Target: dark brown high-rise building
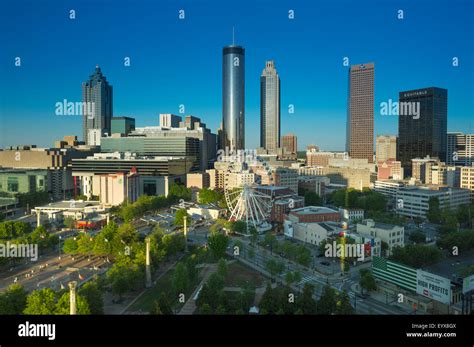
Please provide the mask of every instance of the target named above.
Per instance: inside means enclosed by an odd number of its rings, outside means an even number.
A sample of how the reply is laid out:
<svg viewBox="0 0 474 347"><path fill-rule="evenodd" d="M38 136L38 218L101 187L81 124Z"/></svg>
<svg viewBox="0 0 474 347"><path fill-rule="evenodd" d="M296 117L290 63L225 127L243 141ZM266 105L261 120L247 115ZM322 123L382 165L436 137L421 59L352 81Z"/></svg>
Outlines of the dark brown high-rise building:
<svg viewBox="0 0 474 347"><path fill-rule="evenodd" d="M352 158L368 159L369 164L373 162L374 124L374 64L371 63L357 65L351 66L349 76L348 116L346 134L346 150Z"/></svg>

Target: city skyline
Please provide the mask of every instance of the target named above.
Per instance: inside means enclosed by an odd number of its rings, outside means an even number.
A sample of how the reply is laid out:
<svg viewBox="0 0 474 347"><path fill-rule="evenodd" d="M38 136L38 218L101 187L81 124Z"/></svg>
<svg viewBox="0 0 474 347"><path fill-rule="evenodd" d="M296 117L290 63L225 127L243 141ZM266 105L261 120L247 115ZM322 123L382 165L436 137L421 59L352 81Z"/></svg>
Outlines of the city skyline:
<svg viewBox="0 0 474 347"><path fill-rule="evenodd" d="M305 3L312 11L303 11L289 2L274 6L264 18L239 21L251 4L246 1L235 13L229 14L235 26L236 42L246 48L245 96L247 149L259 147L259 110L259 78L262 63L271 59L277 61L284 86L281 97L281 133L293 132L299 137L299 151L314 142L324 150L344 150L347 107L347 75L349 66L372 60L376 64L374 112L375 123L374 136L381 134L398 135L398 118L394 116L380 116L380 102L397 101L399 91L435 86L447 89L451 98L448 107L448 131L472 132L471 120L474 113L472 71L467 69L472 59L472 52L462 45L474 36L471 31L455 31L454 21L448 21L443 28L432 28L425 34L422 29L441 15L468 21L467 11L461 10L460 5L473 7L470 3L457 2L448 8L441 6L423 7L421 3L396 2L406 12L403 20L397 19L397 6L390 12L371 1L366 1L367 13L362 13L350 2L345 10L324 2L317 5ZM192 3L185 3L186 17L182 23L178 18L179 7L165 2L162 15L171 28L164 30L158 41L162 54L151 48L128 40L116 42L125 29L126 37L142 36L141 42L150 42L148 30L152 24L151 17L145 17L140 27L123 29L113 26L114 32L109 31L111 42L92 43L88 56L75 57L84 44L76 38L85 25L96 23L107 8L99 6L95 14L90 13L90 2L76 6L77 15L76 22L68 18L68 6L54 7L38 5L38 13L51 12L44 26L45 30L58 21L66 27L62 32L54 32L38 46L39 38L35 32L25 36L38 19L33 17L22 27L11 34L4 30L6 36L16 34L18 38L9 40L1 54L1 70L6 82L2 88L1 147L30 143L49 147L53 140L67 134L81 135L81 116L57 116L54 112L55 103L65 100L76 102L82 100L79 85L96 65L100 65L114 89L114 116L135 117L138 126L157 125L159 113L179 113L180 104L185 106L185 113L200 117L215 133L222 120L222 81L219 50L232 42L232 24L215 19L212 25L223 25L218 33L212 32L206 21L220 10L218 3L205 13ZM330 22L321 15L324 11L348 16L352 11L356 11L349 19L353 22L361 18L370 19L373 23L386 22L380 33L369 35L363 45L352 44L344 31L336 27L341 21ZM417 50L418 39L412 37L398 43L397 36L416 30L425 42L438 42L427 50ZM109 11L112 18L122 18L137 11L123 4ZM268 24L275 32L274 38L253 38L252 32ZM18 127L17 119L23 119L27 125L37 119L43 119L34 129ZM209 37L202 50L196 50L196 35ZM53 50L58 41L67 43L72 40L69 50ZM396 51L401 47L411 51L410 59ZM21 11L24 5L10 3L12 12ZM321 44L326 44L325 54L313 54ZM304 56L298 47L305 42L310 42ZM316 33L322 26L329 31L328 37ZM166 30L177 30L175 40L171 40ZM294 8L294 20L288 18L288 8ZM452 57L459 57L459 66L453 66ZM17 56L22 59L20 68L14 65ZM320 23L314 28L312 16L316 16ZM11 25L11 19L5 18L1 25ZM186 58L179 57L179 51L189 52ZM371 31L368 26L360 29L361 34ZM456 34L459 40L449 40L448 35ZM260 46L265 40L271 41L266 48ZM127 56L131 65L126 68L124 61ZM257 4L254 11L267 7ZM37 82L47 80L40 89ZM348 66L344 66L344 58L349 58ZM117 49L111 49L110 44L118 44Z"/></svg>

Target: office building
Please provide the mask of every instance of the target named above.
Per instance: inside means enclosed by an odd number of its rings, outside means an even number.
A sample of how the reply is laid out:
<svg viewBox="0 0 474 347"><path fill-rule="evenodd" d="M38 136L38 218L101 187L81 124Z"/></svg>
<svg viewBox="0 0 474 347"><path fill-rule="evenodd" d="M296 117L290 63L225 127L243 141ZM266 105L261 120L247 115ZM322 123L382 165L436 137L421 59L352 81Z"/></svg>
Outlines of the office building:
<svg viewBox="0 0 474 347"><path fill-rule="evenodd" d="M446 162L448 165L463 166L471 166L474 162L474 134L466 134L458 132L447 132L447 157Z"/></svg>
<svg viewBox="0 0 474 347"><path fill-rule="evenodd" d="M351 158L363 158L367 159L369 163L373 163L374 121L374 63L363 64L351 66L349 74L348 116L346 134L346 150Z"/></svg>
<svg viewBox="0 0 474 347"><path fill-rule="evenodd" d="M241 149L245 149L245 50L242 46L231 45L223 48L223 70L222 74L223 82L222 88L223 124L223 136L221 149L227 148L232 151Z"/></svg>
<svg viewBox="0 0 474 347"><path fill-rule="evenodd" d="M0 169L0 192L10 196L21 194L39 192L48 192L48 186L47 186L49 179L47 170L37 169Z"/></svg>
<svg viewBox="0 0 474 347"><path fill-rule="evenodd" d="M209 188L210 184L210 177L209 173L205 172L200 172L202 173L188 173L186 176L186 184L187 188L198 189Z"/></svg>
<svg viewBox="0 0 474 347"><path fill-rule="evenodd" d="M72 159L77 158L84 158L97 152L98 148L94 147L80 145L76 147L58 148L38 148L34 145L12 147L0 150L0 167L10 169L24 169L29 170L34 169L47 170L47 181L45 186L53 199L65 199L72 196L74 189L74 184L70 167L68 166Z"/></svg>
<svg viewBox="0 0 474 347"><path fill-rule="evenodd" d="M415 158L411 160L411 177L414 179L419 181L424 184L431 184L432 180L431 176L432 172L431 167L440 165L440 160L437 158L432 158L428 156L424 158Z"/></svg>
<svg viewBox="0 0 474 347"><path fill-rule="evenodd" d="M179 125L182 120L183 119L179 116L172 114L160 114L159 117L159 125L162 127L173 128L177 128L181 125Z"/></svg>
<svg viewBox="0 0 474 347"><path fill-rule="evenodd" d="M411 162L413 158L435 157L446 163L447 139L447 108L448 94L446 89L433 87L421 89L399 92L399 111L398 154L397 159L401 162L405 172L405 175L413 177L412 172Z"/></svg>
<svg viewBox="0 0 474 347"><path fill-rule="evenodd" d="M388 160L396 160L397 156L397 137L390 135L380 135L376 137L376 162L384 162Z"/></svg>
<svg viewBox="0 0 474 347"><path fill-rule="evenodd" d="M297 153L298 148L297 143L297 136L293 134L287 134L283 136L282 137L281 141L282 143L282 147L283 155L289 154L293 154L296 155Z"/></svg>
<svg viewBox="0 0 474 347"><path fill-rule="evenodd" d="M438 198L440 210L445 208L449 208L454 211L460 206L469 204L471 192L467 189L444 187L416 187L412 186L399 188L396 196L397 204L397 213L410 217L425 217L429 209L429 200L432 196Z"/></svg>
<svg viewBox="0 0 474 347"><path fill-rule="evenodd" d="M140 176L140 188L139 195L167 195L170 186L174 183L185 183L186 174L189 173L193 165L192 159L184 157L151 157L139 156L128 153L117 153L97 153L93 156L82 159L73 159L71 162L71 167L76 189L74 193L76 196L81 194L86 196L90 199L94 196L99 196L100 190L95 183L95 176L135 172Z"/></svg>
<svg viewBox="0 0 474 347"><path fill-rule="evenodd" d="M266 62L266 65L260 78L260 119L261 129L260 140L260 146L268 151L268 153L276 153L280 145L280 79L275 67L274 61L271 60Z"/></svg>
<svg viewBox="0 0 474 347"><path fill-rule="evenodd" d="M110 134L111 130L111 121L113 114L113 90L111 85L107 82L106 78L102 73L100 67L97 65L94 72L87 81L82 84L82 90L83 108L83 140L88 145L100 145L100 138L106 134Z"/></svg>
<svg viewBox="0 0 474 347"><path fill-rule="evenodd" d="M135 120L134 118L126 117L112 117L111 124L111 134L121 134L125 136L126 136L132 132L135 128Z"/></svg>

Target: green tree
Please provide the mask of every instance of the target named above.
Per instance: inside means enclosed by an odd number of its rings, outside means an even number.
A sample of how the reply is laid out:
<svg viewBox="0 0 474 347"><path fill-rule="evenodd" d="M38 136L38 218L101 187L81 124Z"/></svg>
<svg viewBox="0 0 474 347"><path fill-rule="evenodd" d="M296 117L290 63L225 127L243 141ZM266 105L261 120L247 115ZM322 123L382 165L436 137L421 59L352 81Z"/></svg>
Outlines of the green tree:
<svg viewBox="0 0 474 347"><path fill-rule="evenodd" d="M56 305L55 310L55 314L60 315L70 315L70 292L65 292L59 299ZM91 314L87 301L87 300L80 295L76 293L76 313L82 315L86 315Z"/></svg>
<svg viewBox="0 0 474 347"><path fill-rule="evenodd" d="M68 238L64 241L63 248L64 253L69 254L77 254L78 252L78 243L76 239L74 238Z"/></svg>
<svg viewBox="0 0 474 347"><path fill-rule="evenodd" d="M350 298L345 290L340 293L337 296L336 310L336 314L344 315L348 315L355 314L355 311L350 302Z"/></svg>
<svg viewBox="0 0 474 347"><path fill-rule="evenodd" d="M178 263L173 274L172 281L172 287L173 293L177 296L182 293L186 293L187 290L189 286L189 280L187 267L181 262L179 263Z"/></svg>
<svg viewBox="0 0 474 347"><path fill-rule="evenodd" d="M309 192L309 191L304 194L305 207L306 206L319 206L322 204L322 200L321 197L314 192Z"/></svg>
<svg viewBox="0 0 474 347"><path fill-rule="evenodd" d="M226 262L225 259L221 258L218 262L218 267L217 272L222 278L226 278L228 271L228 267Z"/></svg>
<svg viewBox="0 0 474 347"><path fill-rule="evenodd" d="M202 204L213 204L217 203L222 199L223 195L223 194L215 190L213 190L208 188L204 188L199 191L198 200L198 202Z"/></svg>
<svg viewBox="0 0 474 347"><path fill-rule="evenodd" d="M376 283L371 271L367 269L361 269L359 272L360 277L359 280L359 284L361 288L362 293L364 289L369 292L377 289Z"/></svg>
<svg viewBox="0 0 474 347"><path fill-rule="evenodd" d="M263 295L262 296L260 303L260 313L262 314L266 313L267 314L276 314L276 313L279 309L279 301L278 296L275 290L271 287L270 283L267 283L266 289Z"/></svg>
<svg viewBox="0 0 474 347"><path fill-rule="evenodd" d="M204 315L208 315L212 314L212 310L209 304L205 303L199 309L199 314Z"/></svg>
<svg viewBox="0 0 474 347"><path fill-rule="evenodd" d="M102 292L99 287L98 283L94 281L89 281L79 288L78 293L81 296L86 300L91 314L103 314L103 309L104 305L103 300L103 296Z"/></svg>
<svg viewBox="0 0 474 347"><path fill-rule="evenodd" d="M24 309L23 313L27 315L50 315L55 314L56 308L56 294L51 288L45 288L40 290L34 290L27 298L26 308Z"/></svg>
<svg viewBox="0 0 474 347"><path fill-rule="evenodd" d="M317 312L317 303L314 299L313 297L314 289L313 285L309 284L310 283L305 283L302 292L298 297L296 303L297 308L304 314L308 315L309 314L316 314Z"/></svg>
<svg viewBox="0 0 474 347"><path fill-rule="evenodd" d="M337 305L336 302L336 297L335 290L328 284L326 284L323 289L323 292L318 302L317 303L318 313L320 314L329 315L335 313Z"/></svg>
<svg viewBox="0 0 474 347"><path fill-rule="evenodd" d="M0 294L0 315L17 315L21 314L24 310L26 306L27 300L27 293L25 289L21 285L17 284L11 284L8 288L4 293Z"/></svg>
<svg viewBox="0 0 474 347"><path fill-rule="evenodd" d="M424 233L419 230L414 230L409 236L409 240L414 243L423 243L426 241L426 237Z"/></svg>
<svg viewBox="0 0 474 347"><path fill-rule="evenodd" d="M175 217L174 224L179 226L183 226L184 224L184 218L186 218L187 223L187 227L189 227L191 222L191 219L187 212L188 211L184 208L182 209L180 209L176 212Z"/></svg>
<svg viewBox="0 0 474 347"><path fill-rule="evenodd" d="M427 213L427 217L430 222L435 223L439 223L441 214L440 206L438 197L430 197L428 201L429 208Z"/></svg>
<svg viewBox="0 0 474 347"><path fill-rule="evenodd" d="M208 237L208 241L209 248L214 259L219 259L224 257L225 255L229 240L230 239L226 236L222 234L218 233L214 234L213 234Z"/></svg>

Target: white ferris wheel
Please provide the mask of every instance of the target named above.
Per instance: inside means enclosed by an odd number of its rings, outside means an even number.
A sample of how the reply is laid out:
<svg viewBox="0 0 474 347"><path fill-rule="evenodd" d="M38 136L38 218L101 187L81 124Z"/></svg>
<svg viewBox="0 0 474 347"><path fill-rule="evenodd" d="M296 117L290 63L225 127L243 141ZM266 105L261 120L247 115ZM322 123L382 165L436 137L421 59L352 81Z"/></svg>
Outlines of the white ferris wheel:
<svg viewBox="0 0 474 347"><path fill-rule="evenodd" d="M234 221L245 221L248 229L249 225L255 227L257 231L268 230L272 227L268 222L272 209L272 197L259 191L258 187L264 183L267 185L273 185L272 170L266 161L257 156L252 158L252 163L245 159L237 162L229 162L225 173L224 182L224 193L227 205L230 213L229 220Z"/></svg>

